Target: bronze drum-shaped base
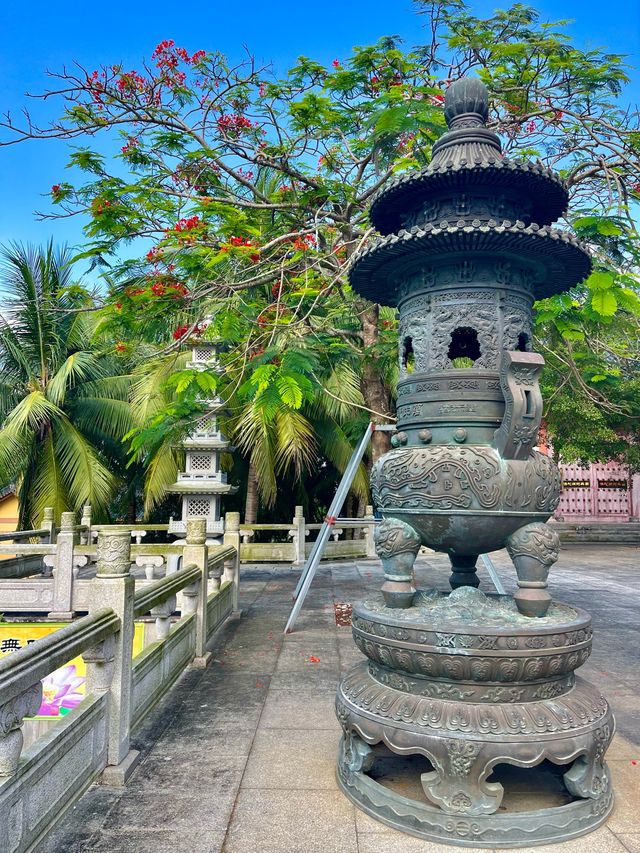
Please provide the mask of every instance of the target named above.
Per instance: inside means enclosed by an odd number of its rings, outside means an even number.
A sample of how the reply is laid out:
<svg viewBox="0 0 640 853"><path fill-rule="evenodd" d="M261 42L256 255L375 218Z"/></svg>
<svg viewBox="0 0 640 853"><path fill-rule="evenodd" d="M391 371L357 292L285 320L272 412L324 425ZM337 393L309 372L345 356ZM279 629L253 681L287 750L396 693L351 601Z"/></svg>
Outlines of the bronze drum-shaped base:
<svg viewBox="0 0 640 853"><path fill-rule="evenodd" d="M337 692L336 711L343 730L337 769L339 784L353 802L383 823L420 837L456 845L507 848L557 842L588 833L604 821L614 806L609 774L603 757L615 730L608 703L593 686L575 677L572 671L588 657L591 640L590 620L585 612L556 603L533 627L508 597L487 597L473 589L462 596L417 593L423 605L405 610L390 610L374 599L354 608L353 630L359 648L369 657L344 676ZM531 810L501 809L504 787L489 777L500 764L532 769L546 761L562 767L564 804ZM398 756L424 756L432 767L412 781L421 786L421 799L413 798L380 783L367 773L373 767L378 743Z"/></svg>

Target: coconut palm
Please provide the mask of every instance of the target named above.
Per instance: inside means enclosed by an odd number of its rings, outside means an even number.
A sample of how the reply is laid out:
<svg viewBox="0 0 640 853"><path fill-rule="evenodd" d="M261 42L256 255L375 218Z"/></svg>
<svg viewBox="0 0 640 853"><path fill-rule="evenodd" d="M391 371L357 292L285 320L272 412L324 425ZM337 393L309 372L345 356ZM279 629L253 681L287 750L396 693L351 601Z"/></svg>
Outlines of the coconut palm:
<svg viewBox="0 0 640 853"><path fill-rule="evenodd" d="M127 399L129 379L119 374L117 359L92 347L93 305L89 292L73 282L68 250L55 250L51 242L43 248L10 244L0 254L0 484L17 483L21 527L37 525L45 506L53 506L57 516L64 510L76 510L89 501L98 515L108 515L108 507L117 483L116 466L107 454L117 452L120 441L131 425L130 408Z"/></svg>

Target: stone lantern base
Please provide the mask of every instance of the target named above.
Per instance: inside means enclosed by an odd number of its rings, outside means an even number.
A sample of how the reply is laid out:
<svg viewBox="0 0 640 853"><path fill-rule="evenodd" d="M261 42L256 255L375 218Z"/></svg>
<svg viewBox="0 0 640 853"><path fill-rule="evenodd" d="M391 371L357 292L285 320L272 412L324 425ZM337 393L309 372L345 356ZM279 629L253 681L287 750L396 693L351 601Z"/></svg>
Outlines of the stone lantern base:
<svg viewBox="0 0 640 853"><path fill-rule="evenodd" d="M338 780L346 795L367 813L393 827L429 840L464 846L508 848L561 841L587 833L605 821L613 806L613 795L604 755L615 729L608 703L593 686L574 676L574 670L588 658L591 644L590 617L584 611L554 602L545 618L533 619L521 615L510 596L486 596L475 588L463 587L450 594L418 591L413 608L398 611L385 607L381 596L354 607L353 628L355 642L369 659L356 666L341 680L336 701L337 715L344 731L338 758ZM532 769L546 760L562 767L566 804L532 811L501 810L504 786L489 777L499 764ZM434 768L419 777L424 800L412 799L376 781L368 772L375 763L375 744L382 744L398 756L424 756Z"/></svg>

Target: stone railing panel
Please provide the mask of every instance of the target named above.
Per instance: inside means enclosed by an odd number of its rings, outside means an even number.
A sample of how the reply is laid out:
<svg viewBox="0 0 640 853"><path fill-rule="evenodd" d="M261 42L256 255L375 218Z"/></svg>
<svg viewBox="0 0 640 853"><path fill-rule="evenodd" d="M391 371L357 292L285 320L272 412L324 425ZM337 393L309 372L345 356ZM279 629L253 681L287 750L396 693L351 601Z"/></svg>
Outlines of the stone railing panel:
<svg viewBox="0 0 640 853"><path fill-rule="evenodd" d="M159 640L149 646L134 659L132 673L132 731L136 731L149 713L171 687L195 654L196 623L194 614L183 617L175 624L165 639Z"/></svg>

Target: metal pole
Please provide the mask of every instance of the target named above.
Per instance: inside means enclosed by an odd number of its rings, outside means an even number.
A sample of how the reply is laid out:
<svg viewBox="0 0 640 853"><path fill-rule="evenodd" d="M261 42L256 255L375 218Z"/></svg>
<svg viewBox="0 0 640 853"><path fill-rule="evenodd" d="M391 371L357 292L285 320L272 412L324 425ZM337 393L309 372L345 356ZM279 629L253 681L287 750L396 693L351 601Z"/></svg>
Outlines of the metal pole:
<svg viewBox="0 0 640 853"><path fill-rule="evenodd" d="M480 554L481 558L499 595L505 595L506 591L497 572L496 568L488 554Z"/></svg>
<svg viewBox="0 0 640 853"><path fill-rule="evenodd" d="M374 424L370 423L360 443L355 450L345 470L320 531L314 543L293 595L294 602L298 597L310 571L315 571L316 557L319 551L321 555L328 538L326 532L334 525L341 510L358 468L375 428Z"/></svg>
<svg viewBox="0 0 640 853"><path fill-rule="evenodd" d="M294 603L284 633L290 633L293 629L296 621L316 572L327 542L341 510L358 468L374 431L395 431L395 424L378 425L371 422L368 427L359 445L355 450L343 475L326 517L303 570L294 594Z"/></svg>

